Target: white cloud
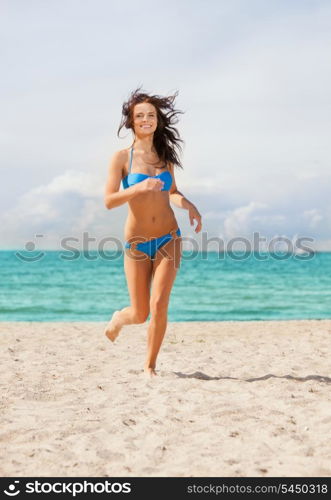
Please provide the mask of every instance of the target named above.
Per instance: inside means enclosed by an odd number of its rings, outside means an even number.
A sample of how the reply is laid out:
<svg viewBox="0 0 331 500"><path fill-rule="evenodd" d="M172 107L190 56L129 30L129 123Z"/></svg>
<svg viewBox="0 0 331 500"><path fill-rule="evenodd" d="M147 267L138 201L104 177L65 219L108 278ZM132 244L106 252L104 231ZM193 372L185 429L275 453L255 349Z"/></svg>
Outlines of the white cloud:
<svg viewBox="0 0 331 500"><path fill-rule="evenodd" d="M323 221L324 217L322 215L320 210L316 209L310 209L312 210L307 210L302 213L307 220L310 228L316 228L317 224L322 221Z"/></svg>
<svg viewBox="0 0 331 500"><path fill-rule="evenodd" d="M54 178L47 186L43 186L39 188L42 192L50 194L57 194L67 192L74 192L86 197L93 196L100 196L102 192L102 186L100 183L100 179L95 175L84 172L78 172L74 170L69 170Z"/></svg>
<svg viewBox="0 0 331 500"><path fill-rule="evenodd" d="M99 176L71 170L53 178L48 184L35 187L24 194L19 200L16 206L2 213L0 217L2 240L3 245L7 242L6 246L22 246L36 234L44 234L43 242L44 248L59 248L61 237L65 236L82 237L83 231L89 231L93 237L100 237L103 233L107 234L119 233L120 225L118 225L116 216L124 210L116 210L111 213L104 207L103 193L103 185Z"/></svg>
<svg viewBox="0 0 331 500"><path fill-rule="evenodd" d="M251 232L254 212L267 208L267 205L262 203L252 201L246 206L239 207L232 211L232 213L225 218L224 223L224 233L226 238L229 239L233 238L237 236L246 236Z"/></svg>

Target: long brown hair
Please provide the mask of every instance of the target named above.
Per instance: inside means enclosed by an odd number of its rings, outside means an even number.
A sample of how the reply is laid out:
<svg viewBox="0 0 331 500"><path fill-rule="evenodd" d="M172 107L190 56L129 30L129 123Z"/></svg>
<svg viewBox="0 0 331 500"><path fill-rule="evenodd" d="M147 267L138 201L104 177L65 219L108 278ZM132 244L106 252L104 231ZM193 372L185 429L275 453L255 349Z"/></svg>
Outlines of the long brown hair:
<svg viewBox="0 0 331 500"><path fill-rule="evenodd" d="M185 143L180 137L178 130L172 125L178 123L178 114L184 114L184 112L179 110L175 110L174 105L174 101L178 94L177 90L173 95L166 97L162 97L158 95L150 95L141 91L141 86L131 93L127 101L123 103L122 110L122 119L117 133L118 137L120 132L123 127L130 129L134 132L133 121L133 114L134 106L139 103L146 102L150 103L156 108L157 116L157 127L154 133L153 140L153 144L160 159L166 163L170 162L175 166L183 168L179 157L176 151L176 147L182 153L182 149L180 142Z"/></svg>

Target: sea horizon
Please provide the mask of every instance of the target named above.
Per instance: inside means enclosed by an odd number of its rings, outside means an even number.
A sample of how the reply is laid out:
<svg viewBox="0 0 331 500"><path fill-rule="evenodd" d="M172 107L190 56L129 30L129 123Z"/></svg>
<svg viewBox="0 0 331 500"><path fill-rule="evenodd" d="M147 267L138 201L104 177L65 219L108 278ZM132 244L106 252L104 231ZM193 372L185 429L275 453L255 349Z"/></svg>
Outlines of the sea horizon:
<svg viewBox="0 0 331 500"><path fill-rule="evenodd" d="M259 252L259 260L255 251L250 254L235 252L198 251L194 254L184 251L169 303L168 322L221 321L327 319L331 318L331 252L317 252L307 257L287 253L277 254ZM25 260L34 258L31 251L25 253L17 250L0 250L0 321L77 321L98 322L107 321L115 310L130 305L121 252L102 257L97 251L78 251L72 259L72 253L59 250L37 250L43 253L43 257L34 261Z"/></svg>

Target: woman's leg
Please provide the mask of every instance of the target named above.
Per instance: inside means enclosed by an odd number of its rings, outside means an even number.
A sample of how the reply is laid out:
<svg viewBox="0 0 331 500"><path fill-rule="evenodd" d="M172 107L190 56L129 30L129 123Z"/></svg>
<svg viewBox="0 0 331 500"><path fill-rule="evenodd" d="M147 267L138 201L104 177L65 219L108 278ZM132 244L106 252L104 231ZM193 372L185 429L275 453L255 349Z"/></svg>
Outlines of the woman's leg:
<svg viewBox="0 0 331 500"><path fill-rule="evenodd" d="M151 318L148 329L148 341L147 356L144 369L149 375L155 375L156 360L166 331L168 307L172 287L180 264L181 254L181 237L168 242L157 252L153 268L153 282L150 303Z"/></svg>
<svg viewBox="0 0 331 500"><path fill-rule="evenodd" d="M136 324L146 322L150 311L149 307L150 295L150 290L153 266L151 261L148 257L142 260L136 260L129 250L126 250L124 254L124 267L130 299L131 305L115 312L112 317L106 328L105 333L110 340L114 341L123 326L129 324Z"/></svg>

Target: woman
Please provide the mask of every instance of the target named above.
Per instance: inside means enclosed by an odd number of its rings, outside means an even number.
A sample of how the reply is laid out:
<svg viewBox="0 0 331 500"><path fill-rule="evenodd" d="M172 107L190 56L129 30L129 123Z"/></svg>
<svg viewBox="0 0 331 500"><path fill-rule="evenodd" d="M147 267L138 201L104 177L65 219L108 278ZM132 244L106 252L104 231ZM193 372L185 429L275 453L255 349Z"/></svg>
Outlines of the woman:
<svg viewBox="0 0 331 500"><path fill-rule="evenodd" d="M174 118L180 111L175 111L173 105L177 92L173 96L163 97L142 93L139 87L122 106L123 117L118 134L123 126L132 130L134 137L132 147L115 152L111 159L105 191L105 206L110 209L128 202L129 210L125 226L125 243L124 266L131 305L115 312L106 328L105 335L113 342L124 325L144 323L151 312L151 317L148 329L148 346L144 372L151 377L155 375L156 361L166 330L168 306L171 290L180 264L181 252L181 233L169 201L187 210L191 225L197 220L196 233L201 230L201 216L196 207L177 190L174 173L174 166L182 167L174 147L181 149L179 142L183 142L179 137L178 130L171 126ZM124 189L120 191L121 180Z"/></svg>

